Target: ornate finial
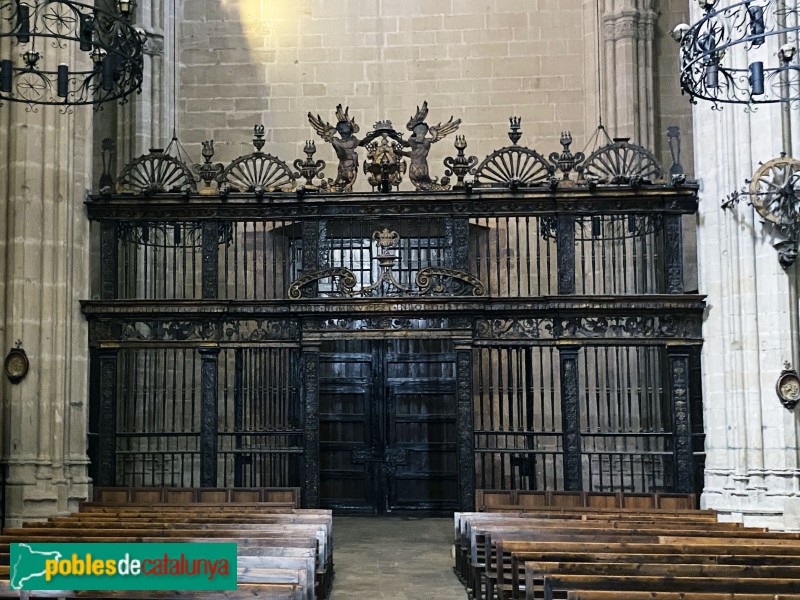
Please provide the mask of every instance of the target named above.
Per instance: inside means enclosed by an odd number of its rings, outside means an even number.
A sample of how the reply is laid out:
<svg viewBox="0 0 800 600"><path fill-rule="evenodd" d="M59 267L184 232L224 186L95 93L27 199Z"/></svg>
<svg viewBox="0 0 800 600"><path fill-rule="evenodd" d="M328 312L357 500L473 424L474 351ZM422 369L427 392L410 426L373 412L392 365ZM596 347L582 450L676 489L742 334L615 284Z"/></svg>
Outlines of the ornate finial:
<svg viewBox="0 0 800 600"><path fill-rule="evenodd" d="M513 144L516 145L520 138L522 134L520 128L521 118L516 116L512 116L509 118L510 124L510 129L508 135Z"/></svg>
<svg viewBox="0 0 800 600"><path fill-rule="evenodd" d="M25 63L28 68L34 68L38 62L40 58L40 53L36 51L32 50L27 50L22 56Z"/></svg>
<svg viewBox="0 0 800 600"><path fill-rule="evenodd" d="M262 149L265 143L264 137L264 133L265 129L263 124L259 124L254 126L254 135L253 144L257 152L261 152Z"/></svg>
<svg viewBox="0 0 800 600"><path fill-rule="evenodd" d="M550 161L563 173L562 180L569 180L569 173L575 168L576 164L583 161L585 157L583 153L579 152L573 155L570 149L573 139L569 130L561 133L560 142L563 148L561 154L554 152L550 154ZM551 186L554 184L551 181Z"/></svg>
<svg viewBox="0 0 800 600"><path fill-rule="evenodd" d="M672 160L672 164L669 170L670 173L673 177L683 175L685 172L683 167L680 163L681 146L680 139L680 129L676 126L669 126L667 130L668 142Z"/></svg>
<svg viewBox="0 0 800 600"><path fill-rule="evenodd" d="M317 149L313 140L306 140L303 152L306 154L306 160L296 159L293 166L299 171L300 175L307 180L303 188L309 190L319 189L313 183L313 178L323 178L322 172L326 164L324 160L314 160L313 157Z"/></svg>
<svg viewBox="0 0 800 600"><path fill-rule="evenodd" d="M373 127L373 131L378 132L394 132L393 126L391 120L385 119L376 122Z"/></svg>
<svg viewBox="0 0 800 600"><path fill-rule="evenodd" d="M468 145L464 136L457 135L455 139L454 146L457 151L457 157L448 157L444 159L444 164L447 169L444 174L448 177L455 175L457 179L456 183L452 189L461 189L465 188L464 179L466 175L472 171L479 161L476 156L466 157L464 152Z"/></svg>
<svg viewBox="0 0 800 600"><path fill-rule="evenodd" d="M212 164L211 161L214 155L214 151L213 140L202 141L202 155L205 163L193 165L193 169L205 183L205 188L199 193L208 194L212 193L211 187L211 182L224 171L224 166L220 163Z"/></svg>
<svg viewBox="0 0 800 600"><path fill-rule="evenodd" d="M372 239L377 242L378 246L383 250L396 246L400 239L400 235L395 231L391 231L387 228L383 228L382 231L377 230L373 232Z"/></svg>
<svg viewBox="0 0 800 600"><path fill-rule="evenodd" d="M101 151L102 165L102 171L99 182L99 186L101 193L105 190L111 191L114 185L114 180L112 174L111 176L112 165L115 153L115 144L111 138L104 138L102 141Z"/></svg>
<svg viewBox="0 0 800 600"><path fill-rule="evenodd" d="M15 343L15 347L18 349L22 347L22 343L23 343L21 339L17 339Z"/></svg>

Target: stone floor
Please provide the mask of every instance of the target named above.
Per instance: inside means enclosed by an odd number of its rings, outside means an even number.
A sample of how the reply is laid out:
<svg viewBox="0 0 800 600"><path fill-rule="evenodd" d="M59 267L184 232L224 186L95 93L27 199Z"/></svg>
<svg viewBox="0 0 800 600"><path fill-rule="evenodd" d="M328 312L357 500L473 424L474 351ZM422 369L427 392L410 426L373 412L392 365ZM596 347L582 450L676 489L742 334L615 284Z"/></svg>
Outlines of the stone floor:
<svg viewBox="0 0 800 600"><path fill-rule="evenodd" d="M453 519L388 517L335 517L333 527L335 576L331 600L366 600L381 599L404 600L466 600L465 590L453 573L452 541L453 537Z"/></svg>

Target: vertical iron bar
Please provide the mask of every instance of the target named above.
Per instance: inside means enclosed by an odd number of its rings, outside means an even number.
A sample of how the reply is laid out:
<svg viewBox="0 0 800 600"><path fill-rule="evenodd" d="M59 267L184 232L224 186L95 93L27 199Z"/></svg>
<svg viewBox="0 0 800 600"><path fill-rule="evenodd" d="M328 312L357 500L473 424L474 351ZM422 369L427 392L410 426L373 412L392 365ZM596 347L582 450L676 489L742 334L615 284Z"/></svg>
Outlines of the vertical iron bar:
<svg viewBox="0 0 800 600"><path fill-rule="evenodd" d="M219 249L218 238L218 221L210 220L212 221L204 221L202 227L202 299L214 299L218 298L218 253Z"/></svg>
<svg viewBox="0 0 800 600"><path fill-rule="evenodd" d="M689 493L693 491L693 459L689 410L689 349L682 347L668 347L666 352L667 356L669 377L669 395L672 414L674 442L674 487L676 493Z"/></svg>
<svg viewBox="0 0 800 600"><path fill-rule="evenodd" d="M99 377L100 406L98 428L98 452L99 456L98 485L103 486L113 486L116 482L116 457L117 379L118 351L114 349L100 349L97 354Z"/></svg>
<svg viewBox="0 0 800 600"><path fill-rule="evenodd" d="M199 352L201 363L201 417L200 440L200 487L215 487L217 483L217 422L218 388L217 384L218 376L218 357L220 353L220 348L199 348Z"/></svg>
<svg viewBox="0 0 800 600"><path fill-rule="evenodd" d="M474 510L475 480L474 453L474 416L472 384L472 351L467 345L456 345L457 409L458 455L459 473L458 477L459 499L459 508L463 511L469 511Z"/></svg>
<svg viewBox="0 0 800 600"><path fill-rule="evenodd" d="M302 360L304 373L303 380L303 396L305 408L304 423L304 445L305 473L303 489L303 506L307 508L318 506L320 497L319 430L319 367L320 359L318 346L305 346L302 351Z"/></svg>
<svg viewBox="0 0 800 600"><path fill-rule="evenodd" d="M242 487L242 457L241 453L242 445L243 417L244 401L243 378L243 354L244 350L241 348L236 348L234 358L235 362L234 369L234 422L235 442L234 446L236 451L234 455L234 487Z"/></svg>
<svg viewBox="0 0 800 600"><path fill-rule="evenodd" d="M574 217L566 216L557 216L557 252L558 294L575 294L575 221Z"/></svg>
<svg viewBox="0 0 800 600"><path fill-rule="evenodd" d="M581 491L583 483L581 457L581 439L579 409L579 346L563 346L559 348L561 389L561 402L564 461L564 485L566 491Z"/></svg>
<svg viewBox="0 0 800 600"><path fill-rule="evenodd" d="M469 254L469 221L467 218L455 217L448 220L448 224L452 223L452 268L469 272L470 257Z"/></svg>
<svg viewBox="0 0 800 600"><path fill-rule="evenodd" d="M102 221L100 228L100 275L101 299L105 300L118 299L118 280L119 276L118 253L118 242L117 223L113 221Z"/></svg>
<svg viewBox="0 0 800 600"><path fill-rule="evenodd" d="M665 281L665 292L671 294L680 294L684 292L683 277L683 251L682 238L681 215L668 215L664 217L664 233L663 237L664 243Z"/></svg>

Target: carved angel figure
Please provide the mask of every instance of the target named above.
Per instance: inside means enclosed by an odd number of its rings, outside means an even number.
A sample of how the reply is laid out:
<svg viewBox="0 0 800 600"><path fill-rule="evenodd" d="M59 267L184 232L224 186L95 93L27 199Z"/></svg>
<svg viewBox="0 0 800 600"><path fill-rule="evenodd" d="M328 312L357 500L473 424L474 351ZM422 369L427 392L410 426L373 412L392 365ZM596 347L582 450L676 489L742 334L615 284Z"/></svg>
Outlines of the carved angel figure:
<svg viewBox="0 0 800 600"><path fill-rule="evenodd" d="M427 100L421 107L417 107L417 112L408 122L407 127L412 133L408 140L402 143L410 149L402 153L410 158L409 178L418 190L440 191L449 189L449 179L444 177L440 180L430 178L427 158L431 145L457 130L461 122L460 118L453 121L452 115L447 123L430 127L424 122L428 113ZM431 137L427 135L430 131Z"/></svg>
<svg viewBox="0 0 800 600"><path fill-rule="evenodd" d="M340 103L336 110L337 124L333 126L326 122L318 115L314 117L310 111L308 115L309 122L322 139L332 145L339 160L336 180L328 180L328 186L332 191L341 192L351 192L358 173L358 161L357 148L368 140L360 140L353 134L358 133L359 128L354 119L349 117L349 106L343 110ZM333 137L338 133L339 137Z"/></svg>

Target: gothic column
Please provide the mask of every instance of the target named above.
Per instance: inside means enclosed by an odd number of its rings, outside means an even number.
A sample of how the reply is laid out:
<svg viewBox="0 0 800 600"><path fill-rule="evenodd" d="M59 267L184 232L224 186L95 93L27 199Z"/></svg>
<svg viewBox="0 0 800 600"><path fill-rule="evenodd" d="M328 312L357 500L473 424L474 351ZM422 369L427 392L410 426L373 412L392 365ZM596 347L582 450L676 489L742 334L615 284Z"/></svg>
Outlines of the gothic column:
<svg viewBox="0 0 800 600"><path fill-rule="evenodd" d="M15 526L25 520L76 510L78 502L88 497L87 446L88 353L86 324L78 302L88 296L88 225L83 206L91 169L91 134L93 113L90 107L79 107L65 115L56 107L39 107L34 113L25 105L10 103L0 107L0 139L4 143L0 158L0 195L4 200L0 214L0 251L4 259L0 265L0 327L3 357L19 339L31 362L27 378L13 385L3 375L0 381L2 436L0 444L0 460L7 471L6 524ZM46 62L75 64L86 58L48 50Z"/></svg>
<svg viewBox="0 0 800 600"><path fill-rule="evenodd" d="M634 142L647 148L655 146L654 123L655 104L653 96L654 82L654 37L657 15L653 0L604 0L602 18L604 74L601 78L605 85L604 94L606 108L604 116L608 130L613 136L630 137Z"/></svg>
<svg viewBox="0 0 800 600"><path fill-rule="evenodd" d="M784 270L772 245L777 241L763 224L763 218L745 201L725 212L719 207L725 197L744 186L760 163L778 156L783 149L780 106L762 106L755 112L746 112L742 106L730 106L715 111L710 103L701 101L694 108L694 142L695 172L702 178L698 225L698 268L700 292L707 295L708 307L703 330L704 342L702 367L706 445L705 484L701 505L720 511L726 520L743 521L746 525L799 528L800 522L788 525L783 516L789 506L798 502L798 460L797 415L782 408L774 388L785 360L797 367L797 302L794 293L797 265ZM753 60L749 51L777 55L777 39L769 38L762 49L730 48L725 59L744 66ZM700 8L692 4L692 22L701 16Z"/></svg>

